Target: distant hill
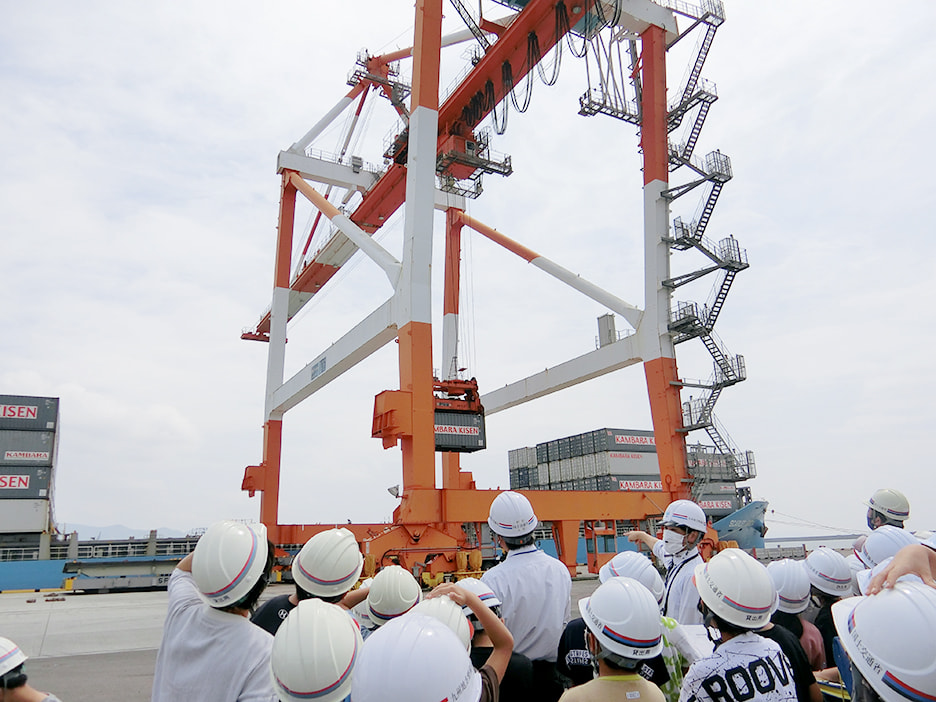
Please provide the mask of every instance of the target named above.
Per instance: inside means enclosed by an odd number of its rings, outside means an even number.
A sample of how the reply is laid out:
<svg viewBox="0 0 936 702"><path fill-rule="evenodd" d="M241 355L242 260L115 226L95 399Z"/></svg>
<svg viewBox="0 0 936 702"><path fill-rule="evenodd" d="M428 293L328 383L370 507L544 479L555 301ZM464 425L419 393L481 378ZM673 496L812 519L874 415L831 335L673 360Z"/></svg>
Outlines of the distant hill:
<svg viewBox="0 0 936 702"><path fill-rule="evenodd" d="M132 538L137 539L145 539L149 537L149 530L134 529L121 525L97 526L69 523L61 523L57 525L62 533L69 534L77 531L79 540L115 540ZM186 536L186 533L178 530L161 527L157 529L157 536L165 538L178 538Z"/></svg>

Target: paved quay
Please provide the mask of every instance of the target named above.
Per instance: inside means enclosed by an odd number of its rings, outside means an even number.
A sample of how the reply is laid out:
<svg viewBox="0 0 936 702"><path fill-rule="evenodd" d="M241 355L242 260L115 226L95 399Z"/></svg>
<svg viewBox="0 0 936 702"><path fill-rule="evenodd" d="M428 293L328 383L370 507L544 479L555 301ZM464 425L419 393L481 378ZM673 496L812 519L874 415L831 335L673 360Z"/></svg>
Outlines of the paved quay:
<svg viewBox="0 0 936 702"><path fill-rule="evenodd" d="M26 667L32 685L41 690L54 693L65 702L145 702L149 701L156 656L166 612L167 596L165 591L92 595L64 593L0 593L0 634L17 642L29 658ZM599 585L597 579L576 579L572 588L572 617L578 617L577 600L588 595ZM290 592L292 585L272 585L265 593L263 599Z"/></svg>

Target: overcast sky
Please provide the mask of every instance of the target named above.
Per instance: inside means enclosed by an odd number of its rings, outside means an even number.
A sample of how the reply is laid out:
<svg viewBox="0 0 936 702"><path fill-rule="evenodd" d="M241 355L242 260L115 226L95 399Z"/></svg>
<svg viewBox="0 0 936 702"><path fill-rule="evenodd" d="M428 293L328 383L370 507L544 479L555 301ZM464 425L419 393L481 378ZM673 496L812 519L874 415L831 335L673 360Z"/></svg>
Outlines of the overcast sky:
<svg viewBox="0 0 936 702"><path fill-rule="evenodd" d="M279 186L275 159L347 92L346 78L361 47L377 54L412 43L413 2L51 2L3 3L0 37L0 259L4 292L0 313L0 393L62 398L55 515L60 522L187 530L226 517L256 518L260 503L239 490L244 467L261 459L266 345L238 338L269 306ZM727 21L719 30L703 75L718 84L718 95L695 153L718 149L732 157L735 177L723 192L706 236L736 236L752 265L738 276L715 330L732 352L744 355L750 379L722 393L715 412L738 446L755 452L759 476L749 483L755 496L769 501L771 535L825 532L803 521L851 532L864 529L864 500L878 487L896 487L911 497L911 528L936 528L932 458L936 277L933 188L927 137L936 118L936 47L930 38L936 4L922 0L882 12L880 2L726 1ZM511 112L507 132L492 147L513 157L512 177L489 176L468 213L635 304L643 306L641 174L635 127L606 117L579 117L577 98L587 87L582 63L565 51L558 85L535 84L529 112ZM385 451L369 436L374 394L399 386L393 343L286 416L280 522L385 521L397 503L385 489L400 482L399 448ZM466 230L463 361L485 392L593 349L602 308ZM507 450L602 427L651 428L643 372L635 366L487 419L489 450L463 459L482 487L507 486ZM375 264L358 256L289 330L288 377L391 294ZM356 152L376 163L393 124L389 102L377 100ZM682 377L707 378L712 364L697 340L676 348ZM462 46L444 52L443 87L465 66ZM399 214L379 236L396 254L402 224ZM673 214L690 219L699 197L691 194L673 204ZM711 279L675 296L705 302ZM441 286L441 238L437 237L434 276ZM458 16L446 5L446 30L460 29ZM331 149L344 120L316 146ZM671 85L683 75L685 62L670 66ZM485 14L501 18L508 10L485 3Z"/></svg>

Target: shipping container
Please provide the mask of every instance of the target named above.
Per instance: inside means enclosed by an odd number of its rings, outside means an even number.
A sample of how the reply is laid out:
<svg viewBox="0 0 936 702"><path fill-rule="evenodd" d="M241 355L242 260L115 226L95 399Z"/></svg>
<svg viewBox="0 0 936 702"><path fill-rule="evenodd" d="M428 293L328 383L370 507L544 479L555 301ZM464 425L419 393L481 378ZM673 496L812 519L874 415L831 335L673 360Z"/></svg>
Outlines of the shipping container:
<svg viewBox="0 0 936 702"><path fill-rule="evenodd" d="M470 452L485 449L486 443L484 415L464 412L454 412L435 410L435 447L437 451L454 452Z"/></svg>
<svg viewBox="0 0 936 702"><path fill-rule="evenodd" d="M520 488L527 488L530 484L529 467L517 468L518 474L517 483Z"/></svg>
<svg viewBox="0 0 936 702"><path fill-rule="evenodd" d="M514 467L509 468L509 480L510 488L514 489L518 488L519 484L519 469Z"/></svg>
<svg viewBox="0 0 936 702"><path fill-rule="evenodd" d="M0 430L55 431L58 426L58 420L59 398L4 395L0 395Z"/></svg>
<svg viewBox="0 0 936 702"><path fill-rule="evenodd" d="M56 433L48 431L4 430L0 432L0 466L21 465L44 466L52 466L55 456Z"/></svg>
<svg viewBox="0 0 936 702"><path fill-rule="evenodd" d="M593 453L583 455L584 475L587 478L594 478L597 474L597 461L594 453Z"/></svg>
<svg viewBox="0 0 936 702"><path fill-rule="evenodd" d="M560 467L560 477L562 481L569 481L573 479L572 470L572 465L571 458L567 458L559 461Z"/></svg>
<svg viewBox="0 0 936 702"><path fill-rule="evenodd" d="M559 444L558 440L554 440L547 443L548 459L549 462L558 461L560 460L560 455Z"/></svg>
<svg viewBox="0 0 936 702"><path fill-rule="evenodd" d="M50 507L50 501L46 499L14 499L10 500L0 500L0 533L35 532L49 531Z"/></svg>
<svg viewBox="0 0 936 702"><path fill-rule="evenodd" d="M566 437L558 440L559 448L559 454L560 460L566 459L570 459L572 455L571 450L571 437Z"/></svg>
<svg viewBox="0 0 936 702"><path fill-rule="evenodd" d="M536 455L536 460L538 464L548 463L550 459L549 458L548 449L546 443L540 443L535 447Z"/></svg>
<svg viewBox="0 0 936 702"><path fill-rule="evenodd" d="M550 482L548 464L543 464L536 467L538 475L538 481L539 485L544 486L548 486Z"/></svg>
<svg viewBox="0 0 936 702"><path fill-rule="evenodd" d="M49 499L51 491L51 477L52 469L48 467L34 466L0 466L0 500L13 499Z"/></svg>
<svg viewBox="0 0 936 702"><path fill-rule="evenodd" d="M655 452L648 452L624 450L617 450L595 454L598 474L617 474L649 476L654 475L658 476L660 472L658 458Z"/></svg>
<svg viewBox="0 0 936 702"><path fill-rule="evenodd" d="M574 456L570 459L572 468L572 475L573 479L581 479L585 477L584 466L584 461L582 456Z"/></svg>
<svg viewBox="0 0 936 702"><path fill-rule="evenodd" d="M597 432L595 452L604 452L624 449L631 451L656 452L654 432L645 430L617 429L604 429Z"/></svg>
<svg viewBox="0 0 936 702"><path fill-rule="evenodd" d="M508 468L528 467L537 465L536 454L536 449L529 447L521 447L523 448L513 449L508 451Z"/></svg>
<svg viewBox="0 0 936 702"><path fill-rule="evenodd" d="M570 438L571 448L571 456L574 457L582 456L584 452L583 449L583 435L579 434L574 436Z"/></svg>
<svg viewBox="0 0 936 702"><path fill-rule="evenodd" d="M562 481L560 461L554 461L547 464L549 473L549 483L557 485Z"/></svg>
<svg viewBox="0 0 936 702"><path fill-rule="evenodd" d="M596 450L595 439L595 432L588 432L582 435L582 445L583 455L593 454Z"/></svg>

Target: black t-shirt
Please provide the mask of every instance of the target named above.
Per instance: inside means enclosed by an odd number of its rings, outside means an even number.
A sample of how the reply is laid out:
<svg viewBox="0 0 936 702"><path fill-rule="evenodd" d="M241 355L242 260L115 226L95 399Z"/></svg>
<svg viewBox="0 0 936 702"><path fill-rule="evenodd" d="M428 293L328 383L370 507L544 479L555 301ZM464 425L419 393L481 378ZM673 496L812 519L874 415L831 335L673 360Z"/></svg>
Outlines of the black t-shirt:
<svg viewBox="0 0 936 702"><path fill-rule="evenodd" d="M272 634L275 635L279 627L289 614L295 607L289 599L290 595L280 595L272 598L258 608L251 617L251 622Z"/></svg>
<svg viewBox="0 0 936 702"><path fill-rule="evenodd" d="M795 686L799 702L810 702L809 688L816 681L807 656L798 638L791 632L782 626L775 624L771 629L756 632L760 635L776 642L787 657L792 667Z"/></svg>
<svg viewBox="0 0 936 702"><path fill-rule="evenodd" d="M559 643L556 668L559 674L571 681L571 688L593 680L594 675L590 655L587 649L585 641L586 624L582 618L577 618L572 620L567 624ZM635 671L642 677L659 686L669 681L670 677L661 654L642 663Z"/></svg>
<svg viewBox="0 0 936 702"><path fill-rule="evenodd" d="M833 639L838 635L834 623L831 611L831 603L819 609L814 622L822 637L825 651L825 658L827 665L832 665L834 660L833 647Z"/></svg>
<svg viewBox="0 0 936 702"><path fill-rule="evenodd" d="M533 685L532 680L532 664L529 658L524 655L513 652L503 679L500 683L499 692L499 699L505 702L518 702L532 699L530 696ZM490 647L473 647L470 654L472 663L476 669L481 670L494 649Z"/></svg>

